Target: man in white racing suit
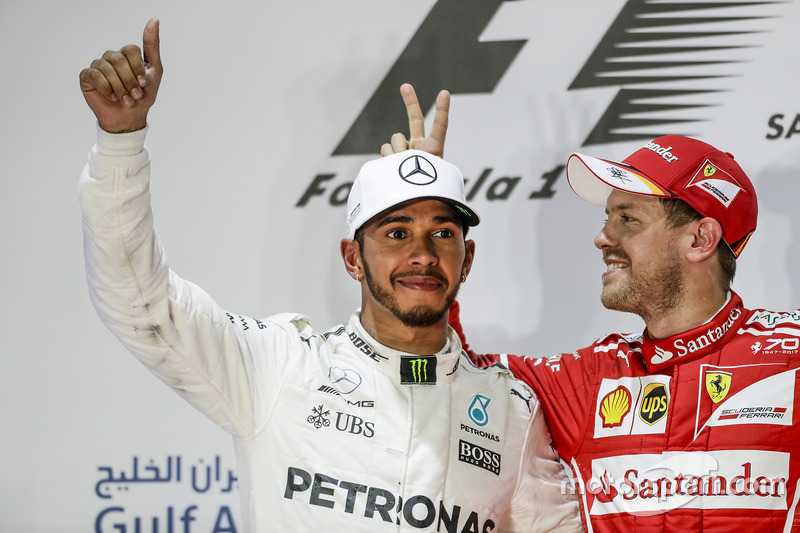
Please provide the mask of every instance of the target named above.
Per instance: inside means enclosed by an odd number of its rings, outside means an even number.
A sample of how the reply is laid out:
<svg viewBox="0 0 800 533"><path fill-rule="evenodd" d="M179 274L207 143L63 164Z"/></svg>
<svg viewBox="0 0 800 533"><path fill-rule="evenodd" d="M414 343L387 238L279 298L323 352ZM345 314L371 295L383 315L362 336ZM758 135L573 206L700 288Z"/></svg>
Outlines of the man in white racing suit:
<svg viewBox="0 0 800 533"><path fill-rule="evenodd" d="M162 72L157 19L145 27L143 49L131 45L107 52L80 73L81 91L98 120L97 142L80 179L79 196L83 213L87 277L92 301L104 323L145 366L234 438L245 531L420 531L472 532L580 530L577 502L569 490L532 390L501 368L477 369L463 353L459 338L447 324L449 308L471 267L475 244L465 238L466 229L480 220L464 199L463 178L456 167L427 152L411 151L365 163L356 179L348 203L347 235L340 245L346 270L361 286L362 304L345 325L317 331L305 315L286 313L259 320L227 312L201 289L171 271L153 225L149 191L150 161L144 145L148 111L155 101ZM436 128L446 121L446 105L437 105Z"/></svg>

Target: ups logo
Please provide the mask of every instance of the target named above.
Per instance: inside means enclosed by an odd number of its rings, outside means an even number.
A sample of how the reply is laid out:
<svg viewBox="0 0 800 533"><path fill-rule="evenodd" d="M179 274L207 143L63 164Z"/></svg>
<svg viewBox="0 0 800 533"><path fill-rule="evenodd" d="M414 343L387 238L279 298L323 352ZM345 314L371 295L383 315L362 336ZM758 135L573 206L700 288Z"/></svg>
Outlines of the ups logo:
<svg viewBox="0 0 800 533"><path fill-rule="evenodd" d="M668 411L669 400L668 393L665 385L661 383L650 383L645 387L642 400L639 411L639 418L649 425L652 425L664 418Z"/></svg>

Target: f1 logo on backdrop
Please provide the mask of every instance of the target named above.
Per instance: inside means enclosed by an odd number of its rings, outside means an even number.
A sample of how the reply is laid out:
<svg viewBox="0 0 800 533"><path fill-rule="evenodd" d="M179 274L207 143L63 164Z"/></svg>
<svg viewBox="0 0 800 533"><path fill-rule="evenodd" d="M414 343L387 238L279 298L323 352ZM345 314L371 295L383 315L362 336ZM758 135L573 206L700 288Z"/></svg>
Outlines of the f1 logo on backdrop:
<svg viewBox="0 0 800 533"><path fill-rule="evenodd" d="M742 65L751 59L746 50L758 45L757 35L763 31L757 22L767 15L761 7L773 4L768 1L747 2L742 0L713 3L686 0L666 3L655 0L629 0L624 6L567 90L616 86L620 88L582 146L639 140L648 140L668 133L691 136L701 134L695 124L703 120L697 110L718 105L708 94L730 90L715 80L742 74L730 65ZM671 126L681 124L676 130Z"/></svg>
<svg viewBox="0 0 800 533"><path fill-rule="evenodd" d="M446 88L454 94L492 93L526 41L520 40L481 42L479 37L505 0L438 0L337 147L331 155L375 154L376 139L387 140L407 121L405 107L398 102L398 89L403 82L410 82L414 87L423 109L434 100L440 90Z"/></svg>
<svg viewBox="0 0 800 533"><path fill-rule="evenodd" d="M757 21L766 15L758 6L774 4L768 1L732 1L715 4L681 1L666 3L654 0L628 0L574 79L568 90L619 86L619 90L585 141L583 146L653 138L669 132L664 129L674 123L695 124L697 116L692 110L715 106L716 102L705 95L726 90L715 80L737 74L729 65L743 64L748 58L747 49L759 44L756 40ZM414 85L423 108L433 103L440 89L447 88L453 94L491 94L527 41L517 40L481 42L479 37L505 0L438 0L331 155L374 154L376 138L386 140L406 121L405 108L398 103L397 88L405 81ZM688 87L675 88L675 82L691 82ZM547 12L546 2L541 2L543 17ZM638 129L635 133L623 133L632 128Z"/></svg>
<svg viewBox="0 0 800 533"><path fill-rule="evenodd" d="M585 61L566 90L620 88L583 142L583 146L651 139L667 133L701 136L699 124L706 119L702 110L719 105L713 94L731 89L719 80L741 75L774 15L765 10L775 2L742 0L713 3L688 1L629 0L625 2L606 32ZM480 41L481 34L507 0L437 0L331 155L376 155L376 143L385 142L407 122L405 109L397 94L403 81L414 84L422 109L429 109L442 87L454 94L492 94L529 39ZM504 201L514 196L527 176L494 176L492 166L465 172L467 201L472 201L480 194L490 201ZM318 197L334 207L344 205L352 183L335 181L336 174L321 173L313 178L295 205L302 208ZM526 192L527 199L549 199L555 195L555 184L565 168L561 165L543 171L533 189ZM542 16L548 16L547 4L558 0L537 0ZM547 43L535 43L536 53L553 53ZM537 79L533 80L519 91L535 92ZM620 4L602 0L611 10ZM568 24L565 20L553 20L553 24Z"/></svg>

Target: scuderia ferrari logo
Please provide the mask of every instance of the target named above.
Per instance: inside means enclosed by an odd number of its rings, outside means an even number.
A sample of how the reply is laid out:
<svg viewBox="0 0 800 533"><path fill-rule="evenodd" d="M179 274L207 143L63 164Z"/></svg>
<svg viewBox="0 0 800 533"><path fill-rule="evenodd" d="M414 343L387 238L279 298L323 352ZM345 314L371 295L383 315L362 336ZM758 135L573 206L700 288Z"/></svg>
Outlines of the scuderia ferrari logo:
<svg viewBox="0 0 800 533"><path fill-rule="evenodd" d="M695 186L706 192L726 207L729 207L738 194L744 190L738 182L729 174L716 166L711 161L707 160L697 171L686 187L691 187Z"/></svg>

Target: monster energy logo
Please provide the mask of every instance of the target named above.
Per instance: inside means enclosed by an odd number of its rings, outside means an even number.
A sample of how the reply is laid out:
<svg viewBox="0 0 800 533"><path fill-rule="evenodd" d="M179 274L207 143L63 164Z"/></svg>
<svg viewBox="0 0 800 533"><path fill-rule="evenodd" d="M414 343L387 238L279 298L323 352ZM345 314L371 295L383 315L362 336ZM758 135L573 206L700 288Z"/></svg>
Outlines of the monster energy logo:
<svg viewBox="0 0 800 533"><path fill-rule="evenodd" d="M435 356L402 356L400 364L400 375L402 384L432 384L436 383L436 372L437 360Z"/></svg>
<svg viewBox="0 0 800 533"><path fill-rule="evenodd" d="M428 361L421 359L415 359L411 361L411 365L413 377L415 382L420 382L424 379L427 380L427 365Z"/></svg>

